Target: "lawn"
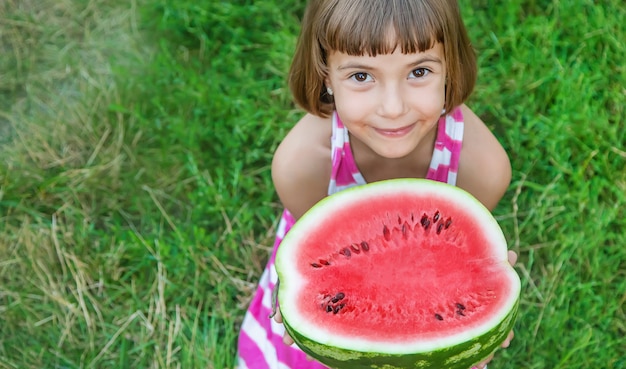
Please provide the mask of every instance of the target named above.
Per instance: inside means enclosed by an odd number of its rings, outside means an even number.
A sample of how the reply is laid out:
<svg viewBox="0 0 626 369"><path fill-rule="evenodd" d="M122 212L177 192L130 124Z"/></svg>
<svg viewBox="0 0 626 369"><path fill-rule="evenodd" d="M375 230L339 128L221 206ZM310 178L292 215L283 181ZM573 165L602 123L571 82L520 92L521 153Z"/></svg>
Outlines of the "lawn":
<svg viewBox="0 0 626 369"><path fill-rule="evenodd" d="M274 148L302 114L292 103L285 79L304 6L304 0L226 1L160 0L4 0L0 9L0 368L233 368L238 328L270 250L280 206L271 184L269 165ZM519 259L516 268L524 282L520 314L512 347L498 353L490 368L626 368L626 232L626 24L626 9L621 0L583 1L514 0L499 3L477 0L462 2L466 22L480 59L479 85L468 103L490 126L509 153L513 167L513 182L495 214Z"/></svg>

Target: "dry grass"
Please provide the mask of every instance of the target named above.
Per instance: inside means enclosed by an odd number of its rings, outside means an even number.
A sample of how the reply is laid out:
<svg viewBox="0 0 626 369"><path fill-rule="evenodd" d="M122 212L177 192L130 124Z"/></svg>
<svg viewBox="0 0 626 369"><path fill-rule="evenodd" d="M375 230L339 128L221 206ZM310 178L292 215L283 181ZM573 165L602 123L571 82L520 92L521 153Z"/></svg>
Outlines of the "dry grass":
<svg viewBox="0 0 626 369"><path fill-rule="evenodd" d="M4 51L0 91L11 104L2 106L3 153L5 162L2 167L0 199L12 205L0 220L2 227L0 238L0 307L3 313L0 338L0 350L14 350L20 353L0 351L0 356L21 357L22 362L0 361L6 367L47 367L46 358L51 354L70 367L102 367L106 360L119 359L114 347L120 337L126 336L138 342L149 342L155 336L167 336L166 345L156 347L150 367L178 367L173 358L179 348L173 344L181 330L179 306L167 308L164 293L167 273L161 262L156 262L154 279L149 290L136 293L149 296L150 304L145 310L129 310L123 315L111 315L111 298L121 286L107 283L120 277L126 267L119 264L124 245L101 244L87 233L107 214L119 209L124 203L122 196L110 196L122 189L123 172L135 160L135 146L142 132L137 130L129 137L133 124L132 118L109 112L109 106L121 103L111 62L114 58L117 65L149 59L150 53L142 45L136 31L136 2L86 1L3 1L0 22L2 33L0 49ZM26 333L32 337L32 346L16 340ZM53 346L44 336L49 334L56 335ZM131 284L125 292L132 296L136 287ZM96 353L93 357L83 356L88 352Z"/></svg>
<svg viewBox="0 0 626 369"><path fill-rule="evenodd" d="M137 86L138 76L154 57L156 44L148 42L138 30L139 9L146 2L115 0L59 0L11 1L0 3L0 131L0 145L3 161L0 170L0 367L15 368L61 367L65 368L142 367L158 368L223 367L234 359L220 351L224 339L232 342L236 332L232 329L253 288L254 271L226 264L212 253L199 255L195 249L205 250L213 230L188 236L179 229L193 206L182 201L190 184L204 184L205 173L192 170L192 177L182 178L186 169L168 155L178 149L173 145L160 146L134 95L137 91L151 97L155 85ZM240 216L220 210L227 225L214 245L219 248L232 234ZM237 312L226 309L238 288L245 290ZM248 243L256 244L253 233Z"/></svg>

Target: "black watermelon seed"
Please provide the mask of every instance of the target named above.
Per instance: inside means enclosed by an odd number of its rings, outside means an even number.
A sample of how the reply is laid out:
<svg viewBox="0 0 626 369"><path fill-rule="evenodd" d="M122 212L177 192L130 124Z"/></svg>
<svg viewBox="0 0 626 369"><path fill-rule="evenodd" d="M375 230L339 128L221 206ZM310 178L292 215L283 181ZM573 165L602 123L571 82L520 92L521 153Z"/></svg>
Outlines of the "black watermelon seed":
<svg viewBox="0 0 626 369"><path fill-rule="evenodd" d="M311 266L314 268L321 268L321 265L316 263L311 263Z"/></svg>
<svg viewBox="0 0 626 369"><path fill-rule="evenodd" d="M333 309L333 314L336 314L345 307L345 304L340 304L336 306Z"/></svg>
<svg viewBox="0 0 626 369"><path fill-rule="evenodd" d="M444 224L443 223L439 223L437 227L437 229L436 233L439 234L440 234L444 227Z"/></svg>
<svg viewBox="0 0 626 369"><path fill-rule="evenodd" d="M426 219L423 223L422 221L422 225L425 230L428 230L431 224L430 220Z"/></svg>
<svg viewBox="0 0 626 369"><path fill-rule="evenodd" d="M385 224L383 227L383 235L385 239L385 240L389 241L391 238L390 232L387 226Z"/></svg>
<svg viewBox="0 0 626 369"><path fill-rule="evenodd" d="M353 242L350 246L351 250L355 253L357 254L360 253L360 248L358 244L354 243Z"/></svg>
<svg viewBox="0 0 626 369"><path fill-rule="evenodd" d="M429 220L428 216L425 214L424 213L420 221L420 222L423 227L426 227L427 222L430 223Z"/></svg>
<svg viewBox="0 0 626 369"><path fill-rule="evenodd" d="M445 229L447 229L451 226L452 222L452 219L450 218L448 218L445 223Z"/></svg>
<svg viewBox="0 0 626 369"><path fill-rule="evenodd" d="M369 245L366 241L362 241L361 243L361 247L364 252L366 252L370 250Z"/></svg>
<svg viewBox="0 0 626 369"><path fill-rule="evenodd" d="M439 220L440 216L440 212L437 210L434 215L433 220L433 222L437 222Z"/></svg>
<svg viewBox="0 0 626 369"><path fill-rule="evenodd" d="M443 317L439 314L436 313L435 316L436 319L440 321L443 321Z"/></svg>
<svg viewBox="0 0 626 369"><path fill-rule="evenodd" d="M457 308L461 310L465 310L466 309L464 305L460 303L457 303L455 304Z"/></svg>
<svg viewBox="0 0 626 369"><path fill-rule="evenodd" d="M351 257L351 253L350 249L346 247L346 248L343 249L339 252L342 254L346 257L349 258Z"/></svg>
<svg viewBox="0 0 626 369"><path fill-rule="evenodd" d="M339 292L332 298L331 302L334 304L345 298L345 294L343 292Z"/></svg>
<svg viewBox="0 0 626 369"><path fill-rule="evenodd" d="M331 312L333 311L333 307L329 304L330 305L326 305L325 308L326 312L330 313Z"/></svg>

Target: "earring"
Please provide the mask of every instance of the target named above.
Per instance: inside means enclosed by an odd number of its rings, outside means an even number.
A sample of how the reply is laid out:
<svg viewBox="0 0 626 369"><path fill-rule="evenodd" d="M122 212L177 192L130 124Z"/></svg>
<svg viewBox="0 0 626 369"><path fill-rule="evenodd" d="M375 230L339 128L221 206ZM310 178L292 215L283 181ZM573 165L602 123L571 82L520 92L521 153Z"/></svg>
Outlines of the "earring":
<svg viewBox="0 0 626 369"><path fill-rule="evenodd" d="M328 87L327 86L326 90L328 94L332 96L333 95L333 91L332 88Z"/></svg>

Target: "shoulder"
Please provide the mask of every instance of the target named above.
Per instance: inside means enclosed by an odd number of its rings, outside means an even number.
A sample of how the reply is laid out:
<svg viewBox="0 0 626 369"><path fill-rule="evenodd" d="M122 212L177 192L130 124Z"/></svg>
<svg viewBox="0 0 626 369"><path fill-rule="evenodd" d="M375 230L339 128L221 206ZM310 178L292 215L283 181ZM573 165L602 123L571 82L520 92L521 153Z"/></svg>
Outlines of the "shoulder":
<svg viewBox="0 0 626 369"><path fill-rule="evenodd" d="M511 179L511 166L509 158L504 148L483 121L467 106L461 106L465 124L463 143L460 159L457 185L471 193L487 207L491 210L495 208L509 186Z"/></svg>
<svg viewBox="0 0 626 369"><path fill-rule="evenodd" d="M323 118L307 113L288 133L275 151L272 162L272 179L277 193L284 207L297 219L317 202L326 196L332 168L330 139L332 131L331 118Z"/></svg>

